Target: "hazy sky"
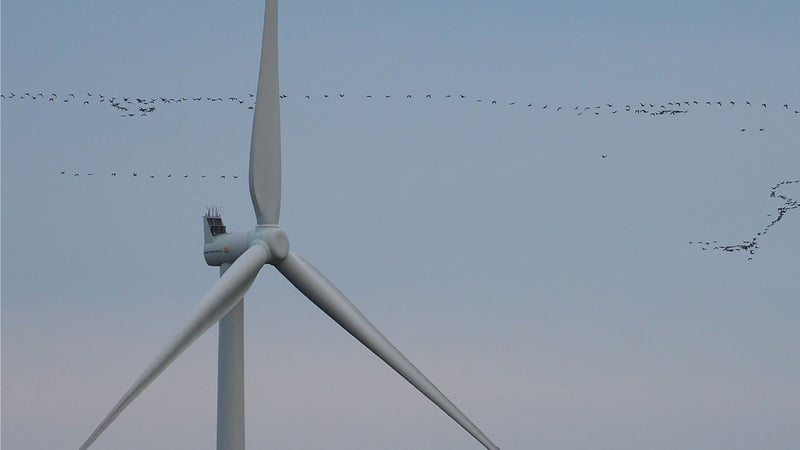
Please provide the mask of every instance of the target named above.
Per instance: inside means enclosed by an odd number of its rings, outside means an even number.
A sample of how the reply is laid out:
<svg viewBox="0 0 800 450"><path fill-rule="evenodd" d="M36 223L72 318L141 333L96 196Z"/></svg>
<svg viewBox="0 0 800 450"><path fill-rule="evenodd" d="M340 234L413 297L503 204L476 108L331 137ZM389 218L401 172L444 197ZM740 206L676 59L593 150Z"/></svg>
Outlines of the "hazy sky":
<svg viewBox="0 0 800 450"><path fill-rule="evenodd" d="M455 2L317 1L280 4L283 175L282 223L296 252L312 262L500 447L506 449L601 450L795 449L800 441L800 274L800 209L793 209L762 238L752 261L746 255L704 250L688 241L743 242L767 226L783 203L768 194L777 182L800 179L800 113L800 3L793 1ZM165 104L146 117L125 118L98 97L238 97L255 91L263 2L158 1L62 2L2 2L2 94L2 134L2 448L14 449L77 448L197 305L219 274L202 259L202 213L207 205L218 205L230 230L245 230L254 224L246 177L252 113L236 101ZM292 288L271 268L265 268L245 300L247 444L252 449L478 449L474 439ZM121 415L94 445L96 449L212 449L216 438L216 327L195 343ZM633 110L693 100L683 114L651 116ZM800 199L800 183L781 187L782 195Z"/></svg>

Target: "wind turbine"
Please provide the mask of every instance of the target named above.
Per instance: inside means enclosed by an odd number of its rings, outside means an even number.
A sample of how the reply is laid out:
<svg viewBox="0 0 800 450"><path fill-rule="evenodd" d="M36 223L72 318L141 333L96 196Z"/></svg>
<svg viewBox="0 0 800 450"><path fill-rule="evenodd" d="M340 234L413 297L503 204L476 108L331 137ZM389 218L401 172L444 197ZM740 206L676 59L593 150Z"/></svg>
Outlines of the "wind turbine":
<svg viewBox="0 0 800 450"><path fill-rule="evenodd" d="M243 310L243 297L264 265L271 264L292 284L325 313L390 366L453 419L489 450L498 448L429 380L327 279L314 266L290 251L288 236L279 226L281 187L281 168L277 25L277 0L266 0L261 56L250 152L249 186L257 224L251 231L228 233L218 213L211 209L203 216L205 235L204 257L209 265L220 267L220 278L207 294L186 325L155 358L81 446L81 450L87 449L132 401L188 347L215 323L220 322L218 371L217 450L244 450Z"/></svg>

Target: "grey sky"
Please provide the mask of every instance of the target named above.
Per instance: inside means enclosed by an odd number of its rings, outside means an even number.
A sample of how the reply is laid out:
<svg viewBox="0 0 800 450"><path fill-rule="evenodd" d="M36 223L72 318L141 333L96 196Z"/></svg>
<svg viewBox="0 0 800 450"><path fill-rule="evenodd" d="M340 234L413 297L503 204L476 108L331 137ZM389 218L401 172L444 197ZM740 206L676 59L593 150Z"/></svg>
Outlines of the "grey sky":
<svg viewBox="0 0 800 450"><path fill-rule="evenodd" d="M282 2L280 36L284 178L282 219L295 251L313 262L435 383L503 449L792 449L800 439L799 295L800 211L789 214L764 237L754 258L701 250L687 242L708 239L732 244L750 238L766 225L781 203L768 194L778 181L800 178L800 93L796 2L389 2ZM251 113L234 102L170 105L147 117L122 118L105 105L2 100L2 446L8 449L76 448L198 303L218 273L203 263L201 215L206 205L218 205L230 230L254 224L246 180ZM2 4L2 91L111 96L246 96L255 89L263 2L104 2L100 4L9 1ZM478 449L474 440L269 269L263 271L246 300L247 441L250 448L310 449L315 448ZM215 420L216 330L209 331L123 413L93 448L213 448ZM672 102L698 99L685 115L656 117L620 110L627 104ZM577 115L573 108L608 104L598 114ZM800 185L783 191L800 199ZM166 179L167 174L190 174L189 179Z"/></svg>

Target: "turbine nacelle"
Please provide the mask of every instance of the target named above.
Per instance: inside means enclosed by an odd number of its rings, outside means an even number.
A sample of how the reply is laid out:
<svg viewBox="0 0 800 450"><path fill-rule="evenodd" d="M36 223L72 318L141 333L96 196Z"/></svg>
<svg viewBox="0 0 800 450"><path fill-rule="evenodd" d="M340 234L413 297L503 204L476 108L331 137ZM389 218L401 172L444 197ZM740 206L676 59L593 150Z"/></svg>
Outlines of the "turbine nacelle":
<svg viewBox="0 0 800 450"><path fill-rule="evenodd" d="M204 256L206 263L211 266L220 266L224 264L231 264L243 254L246 250L254 245L263 245L268 251L269 257L266 263L275 265L285 259L289 252L289 242L287 234L277 225L259 225L253 230L228 233L219 214L215 212L205 214L203 218L205 239Z"/></svg>

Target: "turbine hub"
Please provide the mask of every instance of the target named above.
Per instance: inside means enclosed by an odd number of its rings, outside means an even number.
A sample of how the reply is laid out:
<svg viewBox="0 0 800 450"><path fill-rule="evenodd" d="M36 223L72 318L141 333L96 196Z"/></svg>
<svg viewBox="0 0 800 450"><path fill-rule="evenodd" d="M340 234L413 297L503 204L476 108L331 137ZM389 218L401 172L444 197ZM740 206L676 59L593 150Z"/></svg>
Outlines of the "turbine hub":
<svg viewBox="0 0 800 450"><path fill-rule="evenodd" d="M275 264L280 262L289 254L289 240L287 234L277 225L258 225L255 230L251 233L251 245L257 241L264 243L269 250L270 254L269 264Z"/></svg>

